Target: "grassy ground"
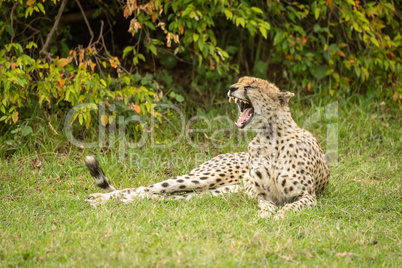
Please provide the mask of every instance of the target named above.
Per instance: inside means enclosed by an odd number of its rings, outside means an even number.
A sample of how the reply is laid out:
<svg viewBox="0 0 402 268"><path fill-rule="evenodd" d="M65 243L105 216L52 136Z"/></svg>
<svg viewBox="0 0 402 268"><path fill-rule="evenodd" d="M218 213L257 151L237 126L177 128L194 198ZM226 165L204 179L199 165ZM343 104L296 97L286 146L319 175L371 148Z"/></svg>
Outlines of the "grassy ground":
<svg viewBox="0 0 402 268"><path fill-rule="evenodd" d="M83 201L89 193L99 192L83 165L83 156L96 152L107 175L118 188L134 187L159 181L187 171L208 158L224 152L245 150L247 142L236 133L230 143L218 148L211 147L210 133L192 134L191 139L201 148L194 148L184 139L172 148L157 148L148 145L140 149L125 150L126 159L121 161L116 147L104 152L79 149L68 145L62 135L52 138L50 130L44 127L36 131L35 141L11 154L2 153L0 164L0 266L140 266L151 267L180 266L257 267L269 265L351 267L370 266L402 267L402 237L401 128L400 109L374 96L338 100L339 114L330 118L323 115L330 100L318 102L318 97L298 97L291 102L295 119L301 125L321 111L318 121L305 127L316 135L325 147L329 146L327 142L329 125L338 130L338 162L331 166L332 179L328 190L319 198L317 207L278 221L258 218L256 202L242 195L197 198L186 202L156 202L141 200L125 205L112 202L93 210ZM222 108L203 114L211 118L218 113L226 113L236 119L235 107L222 103ZM159 133L158 142L174 137L175 131L166 130L165 134ZM215 136L223 145L226 133ZM213 130L218 124L229 125L223 121L213 125Z"/></svg>

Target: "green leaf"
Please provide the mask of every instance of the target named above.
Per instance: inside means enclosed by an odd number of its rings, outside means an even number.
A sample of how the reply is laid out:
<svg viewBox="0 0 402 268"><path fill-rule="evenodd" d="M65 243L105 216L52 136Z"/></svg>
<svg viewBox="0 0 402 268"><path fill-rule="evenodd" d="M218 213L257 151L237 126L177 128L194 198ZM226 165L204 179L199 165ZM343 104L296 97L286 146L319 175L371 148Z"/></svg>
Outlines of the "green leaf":
<svg viewBox="0 0 402 268"><path fill-rule="evenodd" d="M353 27L357 32L361 32L362 31L358 24L359 23L353 22Z"/></svg>
<svg viewBox="0 0 402 268"><path fill-rule="evenodd" d="M157 51L155 46L153 44L149 44L149 47L148 47L154 55L157 55Z"/></svg>
<svg viewBox="0 0 402 268"><path fill-rule="evenodd" d="M262 35L266 40L267 38L267 30L263 27L261 27L259 28Z"/></svg>
<svg viewBox="0 0 402 268"><path fill-rule="evenodd" d="M251 7L252 10L257 13L263 14L263 12L260 8L256 7Z"/></svg>
<svg viewBox="0 0 402 268"><path fill-rule="evenodd" d="M36 43L31 41L26 45L26 48L31 49L33 47L37 48L38 47Z"/></svg>
<svg viewBox="0 0 402 268"><path fill-rule="evenodd" d="M320 8L316 8L314 11L315 19L318 20L320 13Z"/></svg>
<svg viewBox="0 0 402 268"><path fill-rule="evenodd" d="M371 42L378 47L380 47L380 46L376 38L374 36L372 37L371 38Z"/></svg>
<svg viewBox="0 0 402 268"><path fill-rule="evenodd" d="M31 127L29 126L24 126L20 129L22 129L22 136L26 137L26 136L30 135L33 131Z"/></svg>
<svg viewBox="0 0 402 268"><path fill-rule="evenodd" d="M10 35L10 36L14 36L15 33L13 28L12 28L10 24L6 24L5 28L6 30Z"/></svg>
<svg viewBox="0 0 402 268"><path fill-rule="evenodd" d="M316 66L311 69L311 73L315 78L319 80L325 77L326 75L326 73L329 68L326 66Z"/></svg>
<svg viewBox="0 0 402 268"><path fill-rule="evenodd" d="M236 20L236 26L242 25L242 27L245 27L245 20L241 17L237 17Z"/></svg>
<svg viewBox="0 0 402 268"><path fill-rule="evenodd" d="M83 114L80 113L78 116L80 125L84 124L83 123Z"/></svg>
<svg viewBox="0 0 402 268"><path fill-rule="evenodd" d="M143 61L145 62L145 58L143 54L138 54L138 58Z"/></svg>
<svg viewBox="0 0 402 268"><path fill-rule="evenodd" d="M281 42L284 38L283 31L279 30L275 36L273 45L275 46L276 45Z"/></svg>
<svg viewBox="0 0 402 268"><path fill-rule="evenodd" d="M184 97L180 95L177 95L175 99L177 100L175 101L182 102L184 101Z"/></svg>
<svg viewBox="0 0 402 268"><path fill-rule="evenodd" d="M340 49L337 44L331 44L328 49L332 52L335 53L339 51L340 51Z"/></svg>
<svg viewBox="0 0 402 268"><path fill-rule="evenodd" d="M46 14L45 10L42 3L37 3L37 6L43 14Z"/></svg>
<svg viewBox="0 0 402 268"><path fill-rule="evenodd" d="M230 20L233 18L233 14L229 9L225 9L224 12L227 19Z"/></svg>
<svg viewBox="0 0 402 268"><path fill-rule="evenodd" d="M133 47L132 46L128 46L123 50L123 54L122 58L124 59L129 52L133 50Z"/></svg>

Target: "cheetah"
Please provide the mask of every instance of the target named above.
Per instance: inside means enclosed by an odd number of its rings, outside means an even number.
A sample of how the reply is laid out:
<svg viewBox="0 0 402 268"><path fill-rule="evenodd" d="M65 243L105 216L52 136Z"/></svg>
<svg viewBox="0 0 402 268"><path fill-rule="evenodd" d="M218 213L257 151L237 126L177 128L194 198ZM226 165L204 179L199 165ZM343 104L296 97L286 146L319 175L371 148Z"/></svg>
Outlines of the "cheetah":
<svg viewBox="0 0 402 268"><path fill-rule="evenodd" d="M263 218L273 216L277 218L284 218L286 211L298 211L316 205L316 196L323 192L329 182L330 175L324 154L319 144L312 134L305 130L298 127L292 118L288 104L289 100L294 94L284 90L280 90L273 84L263 79L248 77L243 77L235 84L229 87L228 95L229 101L234 101L238 106L241 115L235 124L241 130L253 130L256 134L255 138L249 143L247 152L231 153L219 155L202 164L185 175L179 176L148 186L119 190L112 186L102 170L97 159L93 156L87 156L84 161L95 181L98 186L104 189L107 193L97 193L89 195L87 201L94 206L104 203L111 199L117 199L121 202L130 202L137 198L156 200L187 200L197 195L209 194L214 196L229 193L235 193L242 191L258 201L258 215Z"/></svg>

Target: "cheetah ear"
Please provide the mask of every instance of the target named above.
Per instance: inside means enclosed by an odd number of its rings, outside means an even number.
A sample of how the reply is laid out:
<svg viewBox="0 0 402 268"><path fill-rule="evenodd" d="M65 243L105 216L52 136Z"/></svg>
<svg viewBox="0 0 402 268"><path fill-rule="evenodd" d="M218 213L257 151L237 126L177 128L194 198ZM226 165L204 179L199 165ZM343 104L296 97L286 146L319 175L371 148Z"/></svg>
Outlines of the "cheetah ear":
<svg viewBox="0 0 402 268"><path fill-rule="evenodd" d="M278 95L279 95L278 97L282 105L285 105L283 104L288 103L289 99L293 96L294 96L294 93L284 90L281 90Z"/></svg>

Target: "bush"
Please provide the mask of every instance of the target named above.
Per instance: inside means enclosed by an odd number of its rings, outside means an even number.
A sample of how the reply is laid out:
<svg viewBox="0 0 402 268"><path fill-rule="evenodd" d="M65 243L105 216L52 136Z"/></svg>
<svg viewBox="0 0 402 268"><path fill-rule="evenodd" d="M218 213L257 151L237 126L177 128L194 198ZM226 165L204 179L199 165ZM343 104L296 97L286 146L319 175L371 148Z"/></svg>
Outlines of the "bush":
<svg viewBox="0 0 402 268"><path fill-rule="evenodd" d="M269 1L264 11L268 14L268 21L272 27L270 34L271 42L263 50L268 51L269 65L274 67L268 69L280 84L291 83L293 88L305 88L309 91L324 85L330 87L330 93L334 94L338 91L348 91L354 88L359 88L363 91L372 89L379 90L386 88L391 88L394 94L395 100L401 97L400 75L402 71L400 50L401 38L400 25L397 12L392 1L367 2L361 1L319 0L321 1L312 1L310 5L295 2L290 4L282 2Z"/></svg>
<svg viewBox="0 0 402 268"><path fill-rule="evenodd" d="M21 0L11 1L0 0L1 13L5 19L0 22L0 41L3 47L0 51L0 121L11 124L30 117L36 111L47 109L52 113L69 109L78 104L89 103L88 108L76 113L75 117L79 123L89 127L91 119L91 110L96 111L96 104L101 101L107 103L123 103L118 107L127 107L146 119L155 116L160 118L156 105L158 101L169 102L182 102L187 94L194 99L208 100L219 92L211 89L211 81L215 84L239 74L249 74L267 78L285 89L315 91L320 88L328 88L327 93L332 95L358 88L362 92L369 90L383 90L397 101L401 99L400 75L402 71L400 50L401 36L397 10L392 1L371 2L330 0L313 1L309 4L281 1L216 0L208 1L179 0L175 1L152 0L148 1L127 0L122 7L118 1L58 1ZM232 81L225 81L223 88ZM198 90L191 91L189 85ZM101 123L108 124L106 119Z"/></svg>

